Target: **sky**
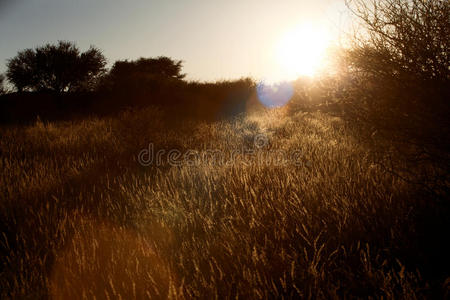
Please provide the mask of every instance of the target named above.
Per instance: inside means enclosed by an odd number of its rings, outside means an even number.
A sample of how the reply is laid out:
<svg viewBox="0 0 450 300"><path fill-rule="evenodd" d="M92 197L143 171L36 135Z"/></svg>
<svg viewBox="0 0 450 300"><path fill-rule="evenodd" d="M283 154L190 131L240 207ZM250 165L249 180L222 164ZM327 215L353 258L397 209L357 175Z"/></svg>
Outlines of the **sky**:
<svg viewBox="0 0 450 300"><path fill-rule="evenodd" d="M87 50L91 44L101 49L108 60L109 67L118 59L136 59L140 57L166 56L185 61L183 70L189 80L210 81L240 78L249 76L258 80L280 72L280 65L274 57L277 44L283 34L302 22L312 22L324 25L336 34L342 26L345 7L342 0L226 0L222 1L206 0L38 0L0 0L0 73L5 72L7 59L14 57L19 50L64 40L75 42L82 51Z"/></svg>

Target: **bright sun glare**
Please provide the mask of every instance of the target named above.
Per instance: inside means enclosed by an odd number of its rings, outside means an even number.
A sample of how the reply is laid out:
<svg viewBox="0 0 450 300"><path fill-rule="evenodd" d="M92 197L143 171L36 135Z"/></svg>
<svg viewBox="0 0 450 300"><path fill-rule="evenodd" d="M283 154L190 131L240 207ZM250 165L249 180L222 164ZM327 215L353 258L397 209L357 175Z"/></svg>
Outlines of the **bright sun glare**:
<svg viewBox="0 0 450 300"><path fill-rule="evenodd" d="M295 79L301 76L314 76L324 65L325 57L325 53L330 44L330 34L322 27L311 24L303 24L287 32L280 40L277 46L277 58L283 73L283 77L289 80Z"/></svg>

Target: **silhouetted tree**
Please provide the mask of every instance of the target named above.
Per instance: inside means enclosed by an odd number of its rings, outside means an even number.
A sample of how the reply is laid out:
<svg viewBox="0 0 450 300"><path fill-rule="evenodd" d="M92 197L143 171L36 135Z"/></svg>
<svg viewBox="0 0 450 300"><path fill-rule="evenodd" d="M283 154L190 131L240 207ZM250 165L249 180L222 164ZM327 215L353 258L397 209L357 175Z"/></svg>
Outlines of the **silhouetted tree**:
<svg viewBox="0 0 450 300"><path fill-rule="evenodd" d="M157 75L168 78L177 79L183 79L186 75L181 73L182 67L182 61L178 60L174 60L168 57L161 56L156 58L142 58L138 59L135 63L136 69L144 73Z"/></svg>
<svg viewBox="0 0 450 300"><path fill-rule="evenodd" d="M5 93L4 82L4 75L2 74L0 74L0 95L3 95Z"/></svg>
<svg viewBox="0 0 450 300"><path fill-rule="evenodd" d="M116 61L111 70L108 77L106 79L108 84L112 85L116 88L137 89L141 89L158 82L159 84L163 81L175 81L183 79L186 75L181 73L182 67L182 61L174 60L170 58L161 56L156 58L143 58L133 61L124 60L122 61Z"/></svg>
<svg viewBox="0 0 450 300"><path fill-rule="evenodd" d="M425 129L448 133L448 122L450 75L450 2L445 0L350 0L348 5L361 22L363 30L355 37L352 49L348 51L345 59L353 86L353 96L348 99L354 107L354 112L358 118L369 122L374 129L411 135L409 137L421 138L421 144L427 139L441 139L440 134L430 132Z"/></svg>
<svg viewBox="0 0 450 300"><path fill-rule="evenodd" d="M450 2L445 0L351 0L346 3L361 22L360 33L355 35L352 47L345 55L345 64L347 72L346 96L344 100L347 117L358 122L359 128L366 128L368 133L388 139L395 152L397 157L400 153L416 166L425 162L431 162L435 165L433 173L442 174L450 170L449 160L450 122L448 117L450 113L449 101L450 97ZM445 176L438 180L447 180ZM412 169L408 166L405 172Z"/></svg>
<svg viewBox="0 0 450 300"><path fill-rule="evenodd" d="M450 79L450 57L449 52L450 44L450 3L446 0L348 0L348 5L356 16L362 21L363 28L356 40L351 55L353 66L375 76L386 76L398 78L404 76L415 79L444 81Z"/></svg>
<svg viewBox="0 0 450 300"><path fill-rule="evenodd" d="M105 70L106 60L100 50L94 47L82 53L74 44L66 41L60 41L57 45L48 44L34 49L27 49L19 52L16 57L9 60L7 64L8 69L6 74L8 79L16 88L20 92L24 90L38 91L45 90L49 90L58 92L79 90L82 89L91 89L96 80Z"/></svg>

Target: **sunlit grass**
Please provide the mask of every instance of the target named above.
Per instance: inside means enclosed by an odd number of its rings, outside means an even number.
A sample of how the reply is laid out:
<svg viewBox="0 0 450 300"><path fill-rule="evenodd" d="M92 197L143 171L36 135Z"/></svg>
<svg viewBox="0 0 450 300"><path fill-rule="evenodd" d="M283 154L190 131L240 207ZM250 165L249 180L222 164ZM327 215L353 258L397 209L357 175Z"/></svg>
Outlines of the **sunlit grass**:
<svg viewBox="0 0 450 300"><path fill-rule="evenodd" d="M0 160L1 223L0 248L3 257L0 280L2 297L52 297L56 299L101 298L217 298L230 297L252 298L307 297L328 298L346 296L400 298L414 297L424 285L415 269L404 268L405 249L413 251L415 230L409 216L421 210L411 196L414 192L410 186L377 167L341 120L318 113L300 113L287 117L283 108L232 120L213 123L189 123L181 129L168 129L160 111L148 109L142 112L126 113L119 117L72 122L46 123L38 122L26 127L1 129ZM268 136L270 149L299 150L306 164L299 166L285 165L269 166L243 158L230 165L213 165L142 167L137 162L137 153L151 141L160 148L201 150L215 148L229 153L247 143L251 148L254 135L262 133Z"/></svg>

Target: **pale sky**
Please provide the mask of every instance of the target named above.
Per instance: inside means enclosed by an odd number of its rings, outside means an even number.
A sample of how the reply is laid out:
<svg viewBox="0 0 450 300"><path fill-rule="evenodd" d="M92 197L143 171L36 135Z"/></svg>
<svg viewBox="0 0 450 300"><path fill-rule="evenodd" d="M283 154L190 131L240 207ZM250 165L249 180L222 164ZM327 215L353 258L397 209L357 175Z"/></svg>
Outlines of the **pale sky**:
<svg viewBox="0 0 450 300"><path fill-rule="evenodd" d="M108 60L110 67L117 59L135 59L141 57L167 56L184 61L184 72L190 80L210 81L237 78L248 76L258 79L280 72L280 65L274 57L276 45L284 34L299 23L308 22L320 23L335 34L342 24L345 7L342 0L281 0L277 1L257 0L229 0L225 1L201 0L146 0L0 0L0 73L6 71L6 60L16 55L17 51L60 40L67 40L75 42L83 52L92 44L101 49Z"/></svg>

